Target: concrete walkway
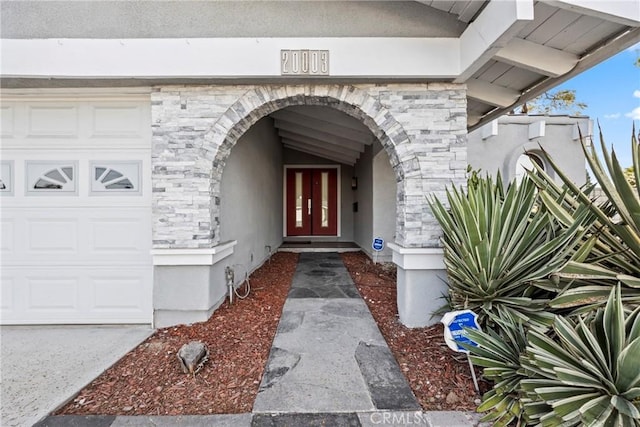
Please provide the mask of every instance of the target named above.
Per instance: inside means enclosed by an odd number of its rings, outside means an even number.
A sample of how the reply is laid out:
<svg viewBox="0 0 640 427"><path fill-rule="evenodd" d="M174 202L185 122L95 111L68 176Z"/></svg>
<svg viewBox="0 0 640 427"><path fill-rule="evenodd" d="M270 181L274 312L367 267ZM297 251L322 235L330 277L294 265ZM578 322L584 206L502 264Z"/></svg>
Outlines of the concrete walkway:
<svg viewBox="0 0 640 427"><path fill-rule="evenodd" d="M360 296L338 254L303 253L300 257L289 295L286 301L254 408L254 413L292 413L357 412L383 410L420 410L419 405L365 303Z"/></svg>
<svg viewBox="0 0 640 427"><path fill-rule="evenodd" d="M151 334L153 330L148 326L1 326L0 331L1 406L1 426L30 426L57 408Z"/></svg>
<svg viewBox="0 0 640 427"><path fill-rule="evenodd" d="M300 258L278 328L256 400L251 414L186 416L51 416L36 425L51 427L93 426L98 427L158 426L283 427L329 426L340 427L402 426L459 427L478 426L479 415L460 412L423 412L362 298L359 294L338 254L334 253L302 253Z"/></svg>

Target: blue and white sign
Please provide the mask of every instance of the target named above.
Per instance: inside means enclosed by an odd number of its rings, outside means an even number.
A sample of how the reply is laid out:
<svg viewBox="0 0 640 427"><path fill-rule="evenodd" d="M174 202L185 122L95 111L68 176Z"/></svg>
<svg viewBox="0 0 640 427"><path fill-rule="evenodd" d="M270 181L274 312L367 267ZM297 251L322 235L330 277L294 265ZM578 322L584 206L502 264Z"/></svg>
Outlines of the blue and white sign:
<svg viewBox="0 0 640 427"><path fill-rule="evenodd" d="M373 239L372 246L373 249L378 252L383 250L384 246L384 241L382 238L378 237L377 237Z"/></svg>
<svg viewBox="0 0 640 427"><path fill-rule="evenodd" d="M454 351L468 353L470 352L458 344L460 343L464 343L476 346L478 345L468 337L465 328L481 330L477 320L478 315L470 310L460 310L446 313L440 322L444 324L444 338L447 345Z"/></svg>

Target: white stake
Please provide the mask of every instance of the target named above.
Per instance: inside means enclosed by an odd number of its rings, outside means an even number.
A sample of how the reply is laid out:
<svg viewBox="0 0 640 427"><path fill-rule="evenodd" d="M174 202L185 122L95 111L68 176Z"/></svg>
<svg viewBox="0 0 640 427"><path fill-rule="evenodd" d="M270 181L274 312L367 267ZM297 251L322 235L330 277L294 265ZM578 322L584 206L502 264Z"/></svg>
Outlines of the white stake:
<svg viewBox="0 0 640 427"><path fill-rule="evenodd" d="M476 376L474 368L470 358L469 353L467 353L467 356L469 365L473 380L475 388L476 391L479 396L480 394L479 387Z"/></svg>

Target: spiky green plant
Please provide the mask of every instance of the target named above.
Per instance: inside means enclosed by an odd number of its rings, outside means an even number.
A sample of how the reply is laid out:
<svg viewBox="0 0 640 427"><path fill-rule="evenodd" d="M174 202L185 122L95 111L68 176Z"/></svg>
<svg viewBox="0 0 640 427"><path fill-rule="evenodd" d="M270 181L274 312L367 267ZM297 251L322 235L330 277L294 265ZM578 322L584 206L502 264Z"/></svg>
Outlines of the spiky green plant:
<svg viewBox="0 0 640 427"><path fill-rule="evenodd" d="M553 329L555 337L533 330L528 333L529 345L523 363L540 378L523 379L520 384L532 402L525 404L525 411L530 420L545 426L640 426L640 307L629 314L625 313L622 301L620 285L616 285L611 291L605 306L592 315L571 320L559 316L555 318Z"/></svg>
<svg viewBox="0 0 640 427"><path fill-rule="evenodd" d="M545 310L551 294L531 284L535 281L544 278L561 268L573 251L573 247L581 229L580 218L566 230L557 227L549 212L539 209L536 186L526 177L519 185L510 184L505 191L499 174L495 182L491 177L481 177L465 191L454 188L447 192L448 208L436 198L430 200L431 209L443 229L443 242L449 289L448 301L452 309L470 309L478 313L482 325L486 324L492 316L507 313L520 321L542 328L552 323L553 315Z"/></svg>
<svg viewBox="0 0 640 427"><path fill-rule="evenodd" d="M492 425L500 427L510 425L515 422L517 426L523 424L524 395L520 387L520 381L525 377L521 368L520 358L527 346L525 326L506 312L499 317L494 318L495 330L491 329L484 331L469 329L467 335L477 346L461 344L470 351L470 358L475 365L484 367L482 376L493 382L493 388L483 395L481 405L476 409L480 412L488 412L481 420L485 422L492 422Z"/></svg>
<svg viewBox="0 0 640 427"><path fill-rule="evenodd" d="M607 202L601 205L592 200L588 191L575 185L552 159L548 159L554 170L564 183L563 188L556 184L550 176L540 169L530 177L540 188L540 197L548 211L554 214L557 222L568 227L588 209L593 218L580 249L573 254L571 260L551 276L551 281L540 281L539 285L559 294L550 304L556 308L579 307L583 313L603 304L606 300L612 286L619 282L623 284L622 295L626 304L640 304L640 188L631 186L613 150L610 155L600 131L600 138L603 154L602 162L593 146L588 146L585 140L581 138L583 150L593 175L601 187ZM634 128L631 139L631 149L636 183L640 177L640 151Z"/></svg>

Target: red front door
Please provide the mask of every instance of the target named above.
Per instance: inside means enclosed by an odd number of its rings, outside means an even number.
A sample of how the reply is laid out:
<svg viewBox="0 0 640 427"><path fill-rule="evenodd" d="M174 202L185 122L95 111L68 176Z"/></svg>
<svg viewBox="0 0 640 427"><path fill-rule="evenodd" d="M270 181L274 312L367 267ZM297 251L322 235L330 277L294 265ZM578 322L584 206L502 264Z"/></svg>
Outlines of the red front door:
<svg viewBox="0 0 640 427"><path fill-rule="evenodd" d="M326 236L337 235L337 169L307 169L297 168L295 169L287 169L286 187L287 236Z"/></svg>

